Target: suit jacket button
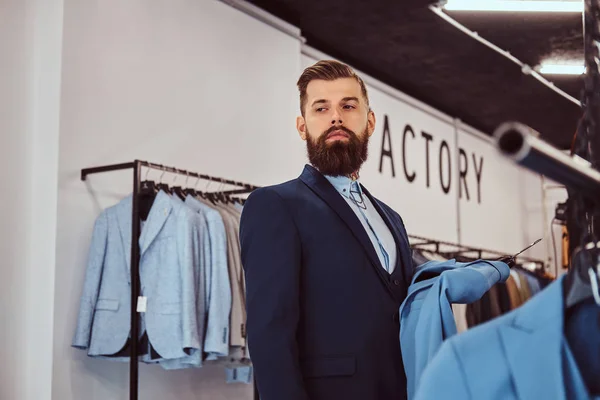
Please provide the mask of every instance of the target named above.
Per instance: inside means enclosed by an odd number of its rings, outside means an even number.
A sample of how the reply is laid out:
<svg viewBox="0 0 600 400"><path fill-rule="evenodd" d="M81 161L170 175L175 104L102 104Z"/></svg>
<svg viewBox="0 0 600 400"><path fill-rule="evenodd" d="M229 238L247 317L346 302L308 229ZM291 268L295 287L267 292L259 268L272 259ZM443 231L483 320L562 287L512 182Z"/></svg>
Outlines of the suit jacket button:
<svg viewBox="0 0 600 400"><path fill-rule="evenodd" d="M396 280L393 281L394 285L399 286L400 285L400 281L396 279Z"/></svg>
<svg viewBox="0 0 600 400"><path fill-rule="evenodd" d="M396 312L393 317L393 321L397 323L398 321L399 323L399 314L400 313Z"/></svg>

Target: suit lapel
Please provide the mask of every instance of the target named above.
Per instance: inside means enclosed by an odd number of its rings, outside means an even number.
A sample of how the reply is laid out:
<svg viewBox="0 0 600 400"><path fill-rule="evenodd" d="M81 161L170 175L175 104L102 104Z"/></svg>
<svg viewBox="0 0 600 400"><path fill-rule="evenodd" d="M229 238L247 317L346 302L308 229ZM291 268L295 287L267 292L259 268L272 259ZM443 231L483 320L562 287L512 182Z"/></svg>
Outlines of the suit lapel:
<svg viewBox="0 0 600 400"><path fill-rule="evenodd" d="M499 330L504 352L519 399L533 399L558 400L566 398L563 380L562 364L563 318L562 286L558 280L554 284L533 298L518 312L512 325L502 325Z"/></svg>
<svg viewBox="0 0 600 400"><path fill-rule="evenodd" d="M323 175L311 166L307 164L300 178L304 183L333 209L347 226L362 246L373 266L384 282L390 292L394 297L394 293L389 282L389 276L382 267L378 256L368 235L360 221L347 203Z"/></svg>
<svg viewBox="0 0 600 400"><path fill-rule="evenodd" d="M385 208L381 206L380 202L374 197L370 193L365 187L361 185L362 190L365 192L380 215L381 215L394 238L397 249L396 265L394 271L399 271L402 264L405 268L404 271L405 283L408 285L412 276L412 262L410 254L410 250L408 240L402 232L393 217Z"/></svg>
<svg viewBox="0 0 600 400"><path fill-rule="evenodd" d="M140 248L140 258L148 248L158 234L172 210L171 200L167 194L161 190L156 196L143 229L141 229L139 242ZM127 270L127 276L130 284L131 264L131 250L132 228L132 209L133 195L129 195L115 206L116 210L116 217L121 239Z"/></svg>
<svg viewBox="0 0 600 400"><path fill-rule="evenodd" d="M159 233L172 210L172 203L170 197L162 189L156 196L149 213L144 228L141 232L139 243L140 247L140 257L142 257L145 252Z"/></svg>
<svg viewBox="0 0 600 400"><path fill-rule="evenodd" d="M116 212L116 217L123 248L123 257L124 255L127 271L127 278L130 284L131 256L132 223L132 203L133 195L129 195L115 206Z"/></svg>

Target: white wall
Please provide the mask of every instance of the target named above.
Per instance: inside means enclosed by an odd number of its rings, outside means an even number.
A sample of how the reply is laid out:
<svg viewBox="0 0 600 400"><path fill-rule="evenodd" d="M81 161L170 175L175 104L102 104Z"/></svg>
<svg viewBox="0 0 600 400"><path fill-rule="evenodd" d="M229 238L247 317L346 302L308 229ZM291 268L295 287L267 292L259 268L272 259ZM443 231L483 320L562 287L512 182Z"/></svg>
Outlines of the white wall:
<svg viewBox="0 0 600 400"><path fill-rule="evenodd" d="M91 176L87 182L79 181L81 168L141 159L261 185L295 177L301 172L304 162L304 147L295 130L294 122L298 105L295 83L300 72L300 41L221 3L209 0L150 1L146 0L124 1L65 0L61 115L55 322L53 398L62 400L125 399L128 395L128 365L88 358L84 352L70 347L76 321L92 226L101 209L115 203L131 191L131 171ZM201 370L168 371L141 364L139 397L144 400L161 399L252 399L252 385L226 384L223 368L205 366ZM156 180L160 176L155 172L149 175Z"/></svg>
<svg viewBox="0 0 600 400"><path fill-rule="evenodd" d="M0 347L0 359L5 360L0 367L0 399L23 399L26 380L25 360L21 356L21 351L26 345L23 335L26 328L25 318L26 314L25 299L26 271L23 267L27 264L31 193L27 180L30 176L31 138L29 130L30 106L29 88L31 84L28 67L31 68L32 46L32 33L28 28L28 14L27 5L16 0L0 2L0 56L3 60L0 64L0 161L0 185L5 189L1 191L0 223L0 254L2 254L2 264L0 270L0 342L7 344Z"/></svg>
<svg viewBox="0 0 600 400"><path fill-rule="evenodd" d="M0 252L2 259L0 270L0 342L4 343L0 350L0 357L3 361L0 371L0 399L39 400L50 399L52 363L53 284L54 270L58 145L58 121L62 32L62 0L34 0L28 1L6 0L0 2L0 119L0 184L2 188L0 206Z"/></svg>

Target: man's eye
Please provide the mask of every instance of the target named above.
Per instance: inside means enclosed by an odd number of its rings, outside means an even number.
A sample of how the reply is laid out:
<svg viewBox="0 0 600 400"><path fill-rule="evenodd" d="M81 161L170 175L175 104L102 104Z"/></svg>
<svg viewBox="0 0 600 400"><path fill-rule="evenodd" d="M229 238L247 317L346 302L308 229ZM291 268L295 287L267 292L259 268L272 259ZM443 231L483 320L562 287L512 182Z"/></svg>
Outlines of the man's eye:
<svg viewBox="0 0 600 400"><path fill-rule="evenodd" d="M316 112L321 112L326 109L324 108L318 108L317 107Z"/></svg>
<svg viewBox="0 0 600 400"><path fill-rule="evenodd" d="M347 110L350 109L355 109L356 107L352 105L344 105L344 107L343 108Z"/></svg>

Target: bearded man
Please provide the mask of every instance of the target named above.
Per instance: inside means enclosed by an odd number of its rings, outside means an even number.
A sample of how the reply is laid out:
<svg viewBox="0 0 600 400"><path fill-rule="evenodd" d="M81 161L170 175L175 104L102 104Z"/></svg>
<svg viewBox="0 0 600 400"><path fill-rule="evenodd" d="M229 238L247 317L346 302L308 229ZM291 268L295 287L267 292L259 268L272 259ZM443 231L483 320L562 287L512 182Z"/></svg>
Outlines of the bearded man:
<svg viewBox="0 0 600 400"><path fill-rule="evenodd" d="M304 71L298 82L301 115L297 119L296 126L301 138L306 141L309 162L300 177L291 181L257 190L249 196L241 217L240 240L246 283L247 330L248 348L254 369L260 400L400 400L406 398L406 384L399 339L399 309L413 275L410 247L402 219L395 211L371 195L359 181L359 170L367 158L368 141L375 128L375 116L370 106L364 81L347 65L334 61L320 61Z"/></svg>

